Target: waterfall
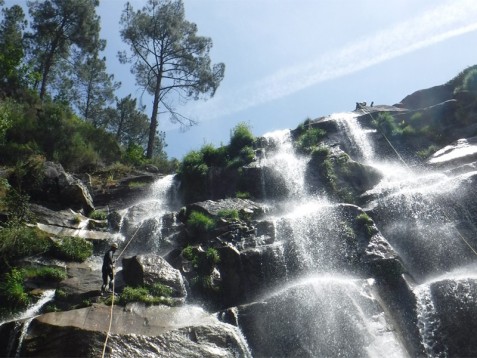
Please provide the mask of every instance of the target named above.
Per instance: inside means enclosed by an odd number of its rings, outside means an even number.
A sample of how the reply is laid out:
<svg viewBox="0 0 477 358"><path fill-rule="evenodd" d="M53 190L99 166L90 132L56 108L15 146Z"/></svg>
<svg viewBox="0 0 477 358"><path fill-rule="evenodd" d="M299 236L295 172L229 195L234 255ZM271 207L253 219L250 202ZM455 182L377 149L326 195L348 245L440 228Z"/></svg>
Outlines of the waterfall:
<svg viewBox="0 0 477 358"><path fill-rule="evenodd" d="M304 180L309 160L295 153L289 131L277 131L266 135L270 148L260 163L262 167L272 167L289 185L288 195L279 204L284 208L278 214L272 210L269 217L274 223L275 235L274 254L269 256L271 245L261 246L263 261L272 261L273 269L261 266L271 276L266 276L267 283L271 283L264 299L266 305L256 313L252 313L255 327L259 327L260 337L254 346L262 346L264 351L254 352L258 356L279 356L286 352L293 352L297 356L319 357L326 356L406 357L407 353L389 319L372 290L372 280L358 279L348 274L347 255L351 255L345 239L352 230L341 208L324 197L308 195ZM371 160L373 152L370 145L362 154ZM238 314L239 319L249 315L245 309ZM252 339L253 332L246 332L247 339ZM348 116L351 121L357 120L354 116ZM366 138L363 134L355 138ZM357 121L352 127L358 128ZM344 116L336 116L344 121ZM278 290L270 295L272 289Z"/></svg>
<svg viewBox="0 0 477 358"><path fill-rule="evenodd" d="M264 138L268 141L268 145L275 149L267 150L264 157L260 162L260 166L271 168L279 171L286 184L289 194L288 196L299 200L307 195L306 194L305 181L304 180L307 163L309 159L305 157L297 156L294 150L290 132L289 130L280 130L264 134Z"/></svg>
<svg viewBox="0 0 477 358"><path fill-rule="evenodd" d="M463 331L472 330L477 325L473 322L476 318L472 313L477 297L477 267L474 265L466 267L462 267L430 280L418 286L413 290L417 300L416 308L418 321L418 325L422 343L429 357L450 357L458 355L455 348L459 349L459 355L463 354L461 346L466 343L459 338ZM464 356L473 356L475 352L470 351Z"/></svg>
<svg viewBox="0 0 477 358"><path fill-rule="evenodd" d="M397 338L394 328L388 323L382 310L372 292L373 280L363 280L337 275L320 275L297 280L266 296L263 303L255 306L239 308L238 317L239 324L251 314L255 317L254 327L261 335L255 338L250 332L244 332L256 348L255 352L256 356L283 356L283 352L290 352L291 356L305 357L406 357L406 352Z"/></svg>
<svg viewBox="0 0 477 358"><path fill-rule="evenodd" d="M155 181L146 195L144 199L139 201L134 205L121 212L121 217L120 221L121 225L120 229L123 235L128 239L134 237L134 242L128 246L128 255L149 252L161 252L164 238L164 222L168 214L170 218L167 225L175 225L175 218L172 212L180 207L177 191L178 193L177 183L174 175L167 175Z"/></svg>
<svg viewBox="0 0 477 358"><path fill-rule="evenodd" d="M0 321L0 326L7 323L11 322L15 322L15 327L12 331L10 336L8 345L6 351L8 356L12 356L13 351L15 348L15 357L19 357L22 343L24 338L27 333L29 325L36 315L38 315L42 307L47 303L53 299L55 294L55 290L51 289L52 290L45 290L37 301L29 306L26 310L18 313L12 316L1 322Z"/></svg>
<svg viewBox="0 0 477 358"><path fill-rule="evenodd" d="M373 129L364 129L358 121L357 113L345 112L343 113L336 113L329 116L330 119L336 121L341 132L348 134L345 144L345 148L348 154L358 157L357 159L367 164L371 162L374 158L374 148L369 134L377 132Z"/></svg>

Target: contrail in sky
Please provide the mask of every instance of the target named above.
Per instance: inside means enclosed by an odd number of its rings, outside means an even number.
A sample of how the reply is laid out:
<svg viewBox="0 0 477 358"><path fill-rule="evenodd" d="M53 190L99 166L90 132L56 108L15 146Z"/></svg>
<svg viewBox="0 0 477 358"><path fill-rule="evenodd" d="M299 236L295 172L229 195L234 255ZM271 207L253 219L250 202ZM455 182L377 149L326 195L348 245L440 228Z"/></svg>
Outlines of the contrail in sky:
<svg viewBox="0 0 477 358"><path fill-rule="evenodd" d="M477 0L453 0L428 12L371 36L354 42L334 51L329 52L307 63L299 63L294 66L286 68L246 86L241 87L233 93L221 94L206 102L193 104L194 112L203 114L205 119L211 119L245 110L251 107L287 96L321 82L353 73L391 59L446 40L455 37L477 30Z"/></svg>

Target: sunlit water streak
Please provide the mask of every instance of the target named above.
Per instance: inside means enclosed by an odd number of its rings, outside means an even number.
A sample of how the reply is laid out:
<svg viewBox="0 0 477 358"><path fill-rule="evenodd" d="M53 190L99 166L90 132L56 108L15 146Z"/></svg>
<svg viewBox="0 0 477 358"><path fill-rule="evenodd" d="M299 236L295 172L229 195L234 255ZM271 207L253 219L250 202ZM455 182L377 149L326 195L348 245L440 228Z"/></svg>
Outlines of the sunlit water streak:
<svg viewBox="0 0 477 358"><path fill-rule="evenodd" d="M260 163L262 167L268 167L279 170L285 181L290 194L289 196L298 200L305 197L307 193L305 185L305 172L309 158L296 155L291 138L290 130L280 130L264 134L264 136L276 149L267 152L265 156Z"/></svg>

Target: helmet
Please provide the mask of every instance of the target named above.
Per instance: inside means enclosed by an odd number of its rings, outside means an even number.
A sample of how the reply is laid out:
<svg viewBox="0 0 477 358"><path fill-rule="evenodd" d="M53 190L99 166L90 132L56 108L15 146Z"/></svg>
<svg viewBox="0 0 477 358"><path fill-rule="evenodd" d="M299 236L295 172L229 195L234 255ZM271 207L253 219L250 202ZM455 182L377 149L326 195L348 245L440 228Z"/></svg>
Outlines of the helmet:
<svg viewBox="0 0 477 358"><path fill-rule="evenodd" d="M118 244L116 243L112 243L111 246L111 248L117 249L118 248Z"/></svg>

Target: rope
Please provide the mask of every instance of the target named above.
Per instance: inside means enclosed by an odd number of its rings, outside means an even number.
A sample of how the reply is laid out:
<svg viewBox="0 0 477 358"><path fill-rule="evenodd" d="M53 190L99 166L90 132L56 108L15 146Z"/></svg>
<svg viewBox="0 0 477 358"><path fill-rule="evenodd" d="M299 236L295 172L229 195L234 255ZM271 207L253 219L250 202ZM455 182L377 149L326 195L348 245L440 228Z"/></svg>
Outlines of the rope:
<svg viewBox="0 0 477 358"><path fill-rule="evenodd" d="M115 284L114 273L114 269L113 269L112 290L112 299L111 304L110 315L109 326L106 335L105 341L103 346L102 355L101 357L104 358L108 340L110 335L112 325L113 317L114 302L115 294ZM133 235L127 243L126 245L116 258L116 261L121 257L129 245L133 240L135 237L137 233L144 223L143 221L141 224L136 230Z"/></svg>
<svg viewBox="0 0 477 358"><path fill-rule="evenodd" d="M378 126L377 130L380 132L380 133L385 139L397 156L404 164L409 170L410 168L409 166L399 153L389 140L383 131L381 131ZM465 238L457 227L454 228L457 232L457 233L460 238L477 257L477 250L473 248L466 238ZM370 115L373 121L375 121L375 120L371 112L367 111L366 109L362 109L365 113ZM451 220L444 210L441 210L446 219L450 222Z"/></svg>

